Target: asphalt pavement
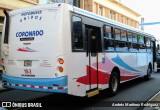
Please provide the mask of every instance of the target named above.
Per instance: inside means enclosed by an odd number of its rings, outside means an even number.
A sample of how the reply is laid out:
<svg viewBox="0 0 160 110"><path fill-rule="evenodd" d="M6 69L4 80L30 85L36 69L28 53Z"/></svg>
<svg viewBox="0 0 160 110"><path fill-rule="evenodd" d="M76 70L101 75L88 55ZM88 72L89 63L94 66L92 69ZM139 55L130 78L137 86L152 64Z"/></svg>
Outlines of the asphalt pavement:
<svg viewBox="0 0 160 110"><path fill-rule="evenodd" d="M2 81L0 79L0 90L5 88L2 87Z"/></svg>

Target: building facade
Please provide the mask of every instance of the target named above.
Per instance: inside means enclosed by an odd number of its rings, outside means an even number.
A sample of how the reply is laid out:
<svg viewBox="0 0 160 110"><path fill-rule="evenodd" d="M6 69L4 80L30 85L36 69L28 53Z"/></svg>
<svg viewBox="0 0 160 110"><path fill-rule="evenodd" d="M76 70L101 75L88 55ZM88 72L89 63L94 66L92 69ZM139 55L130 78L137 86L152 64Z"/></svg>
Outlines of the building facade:
<svg viewBox="0 0 160 110"><path fill-rule="evenodd" d="M140 16L142 16L138 13L132 10L124 5L123 4L121 1L122 0L40 0L40 3L44 4L45 3L56 3L54 2L63 3L67 3L71 5L73 5L79 7L83 9L91 12L102 16L122 23L133 27L135 28L139 28L140 20Z"/></svg>
<svg viewBox="0 0 160 110"><path fill-rule="evenodd" d="M87 7L87 3L85 3L85 0L84 1L84 6L82 5L84 9L88 10L92 12L111 19L122 23L133 27L135 28L139 28L140 18L141 15L134 11L124 5L118 0L90 0L91 2ZM90 8L87 8L88 7Z"/></svg>

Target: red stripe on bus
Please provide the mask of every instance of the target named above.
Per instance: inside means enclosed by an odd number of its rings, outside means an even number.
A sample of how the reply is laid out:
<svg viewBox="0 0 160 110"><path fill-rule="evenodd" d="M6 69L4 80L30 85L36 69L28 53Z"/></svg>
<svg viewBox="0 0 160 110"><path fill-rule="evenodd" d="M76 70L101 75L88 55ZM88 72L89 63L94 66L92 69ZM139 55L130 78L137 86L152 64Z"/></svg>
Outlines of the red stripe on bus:
<svg viewBox="0 0 160 110"><path fill-rule="evenodd" d="M58 90L63 90L65 88L62 87L58 87Z"/></svg>
<svg viewBox="0 0 160 110"><path fill-rule="evenodd" d="M33 85L31 85L31 88L35 88L35 86Z"/></svg>
<svg viewBox="0 0 160 110"><path fill-rule="evenodd" d="M43 89L43 86L39 86L39 88Z"/></svg>
<svg viewBox="0 0 160 110"><path fill-rule="evenodd" d="M15 86L19 86L19 84L15 84Z"/></svg>

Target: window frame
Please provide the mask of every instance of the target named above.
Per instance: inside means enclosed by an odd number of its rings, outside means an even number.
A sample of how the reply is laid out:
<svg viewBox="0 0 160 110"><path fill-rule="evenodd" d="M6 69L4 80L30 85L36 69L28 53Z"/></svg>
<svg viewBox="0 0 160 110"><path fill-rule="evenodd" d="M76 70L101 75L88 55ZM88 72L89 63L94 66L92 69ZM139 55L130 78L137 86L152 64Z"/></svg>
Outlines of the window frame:
<svg viewBox="0 0 160 110"><path fill-rule="evenodd" d="M116 27L114 28L114 35L115 37L114 37L115 38L114 40L115 40L115 50L116 52L128 52L128 37L127 37L127 30L126 29L123 29L119 27ZM122 39L122 32L125 32L125 36L126 37L125 40ZM118 34L118 35L120 35L120 36L118 36L119 37L117 40L116 35ZM116 30L118 30L120 33L116 33ZM122 46L122 45L125 45L125 46ZM117 44L118 44L118 45ZM117 46L118 46L118 47ZM120 46L120 47L119 47Z"/></svg>
<svg viewBox="0 0 160 110"><path fill-rule="evenodd" d="M128 35L127 37L127 31L123 29L122 28L120 32L121 32L120 34L121 36L120 40L122 41L127 41L125 42L129 41L127 39ZM125 32L125 38L126 36L125 40L122 39L122 32L124 32Z"/></svg>
<svg viewBox="0 0 160 110"><path fill-rule="evenodd" d="M72 20L71 18L72 24L72 51L75 52L84 52L85 50L84 42L85 38L83 34L83 23L82 19L83 20L81 16L73 15L72 16ZM74 34L74 23L73 18L75 17L76 17L81 19L81 32L82 42L82 46L83 47L79 48L76 47L75 49L75 43L74 45L75 41L74 43L75 39Z"/></svg>
<svg viewBox="0 0 160 110"><path fill-rule="evenodd" d="M121 40L121 29L117 28L114 28L114 32L115 40ZM118 32L120 33L116 33L116 30L120 31ZM119 34L119 36L116 35ZM118 38L117 39L117 37L118 37Z"/></svg>
<svg viewBox="0 0 160 110"><path fill-rule="evenodd" d="M132 43L139 43L138 42L137 33L132 33ZM134 40L134 35L137 35L135 36L136 38L136 42Z"/></svg>
<svg viewBox="0 0 160 110"><path fill-rule="evenodd" d="M133 39L132 38L133 33L129 31L127 33L127 39L129 40L126 40L130 43L132 43ZM131 42L129 39L129 32L131 35Z"/></svg>
<svg viewBox="0 0 160 110"><path fill-rule="evenodd" d="M149 36L146 37L146 50L147 50L147 52L151 52L152 49L151 49L152 47L151 47L151 42L152 42L151 38ZM149 45L147 44L147 39L149 39ZM148 48L148 47L150 47ZM150 50L150 51L149 51Z"/></svg>
<svg viewBox="0 0 160 110"><path fill-rule="evenodd" d="M103 37L109 39L114 39L113 32L113 27L108 25L104 25L103 28ZM106 37L106 27L110 27L110 33L111 37Z"/></svg>
<svg viewBox="0 0 160 110"><path fill-rule="evenodd" d="M105 46L105 39L106 39L113 40L106 37L105 32L105 27L111 27L112 29L112 38L113 38L114 46L114 52L124 52L124 53L128 52L131 53L129 52L134 53L144 53L151 52L152 49L151 44L152 39L151 38L153 37L149 36L148 36L142 33L137 32L127 29L114 25L108 24L110 25L104 25L103 31L104 45L104 51L109 52L109 51L113 52L113 49L109 50L106 49L107 46ZM116 45L118 42L119 44L124 43L124 48L126 47L126 49L122 49L117 50L116 47L117 49ZM147 50L146 38L150 39L149 42L150 40L150 45L149 45ZM125 34L126 38L124 41L122 38L122 32L123 32L127 33ZM143 39L142 37L143 41L139 41L139 35L143 37ZM123 44L119 47L122 48L123 48ZM118 39L116 38L117 34L119 38Z"/></svg>
<svg viewBox="0 0 160 110"><path fill-rule="evenodd" d="M104 45L103 48L104 46L104 51L109 52L110 51L114 52L112 51L115 51L115 42L113 32L113 26L104 24L103 27L103 41ZM110 41L109 42L112 41L113 45L114 46L109 48L112 48L108 50L106 49L105 40L107 42L106 40ZM110 28L110 32L111 38L110 37L106 37L106 27L109 27Z"/></svg>
<svg viewBox="0 0 160 110"><path fill-rule="evenodd" d="M138 34L137 37L138 44L145 44L145 36L141 34ZM142 40L138 37L142 37L143 42L140 41Z"/></svg>

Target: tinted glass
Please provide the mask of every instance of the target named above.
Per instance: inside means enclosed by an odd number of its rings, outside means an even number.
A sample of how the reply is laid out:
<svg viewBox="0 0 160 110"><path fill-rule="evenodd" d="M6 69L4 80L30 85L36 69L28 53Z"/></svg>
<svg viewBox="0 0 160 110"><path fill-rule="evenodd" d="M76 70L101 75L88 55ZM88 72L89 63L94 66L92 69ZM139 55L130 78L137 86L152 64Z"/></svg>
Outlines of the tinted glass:
<svg viewBox="0 0 160 110"><path fill-rule="evenodd" d="M73 16L73 45L74 49L83 49L83 42L82 29L82 21L80 17Z"/></svg>

